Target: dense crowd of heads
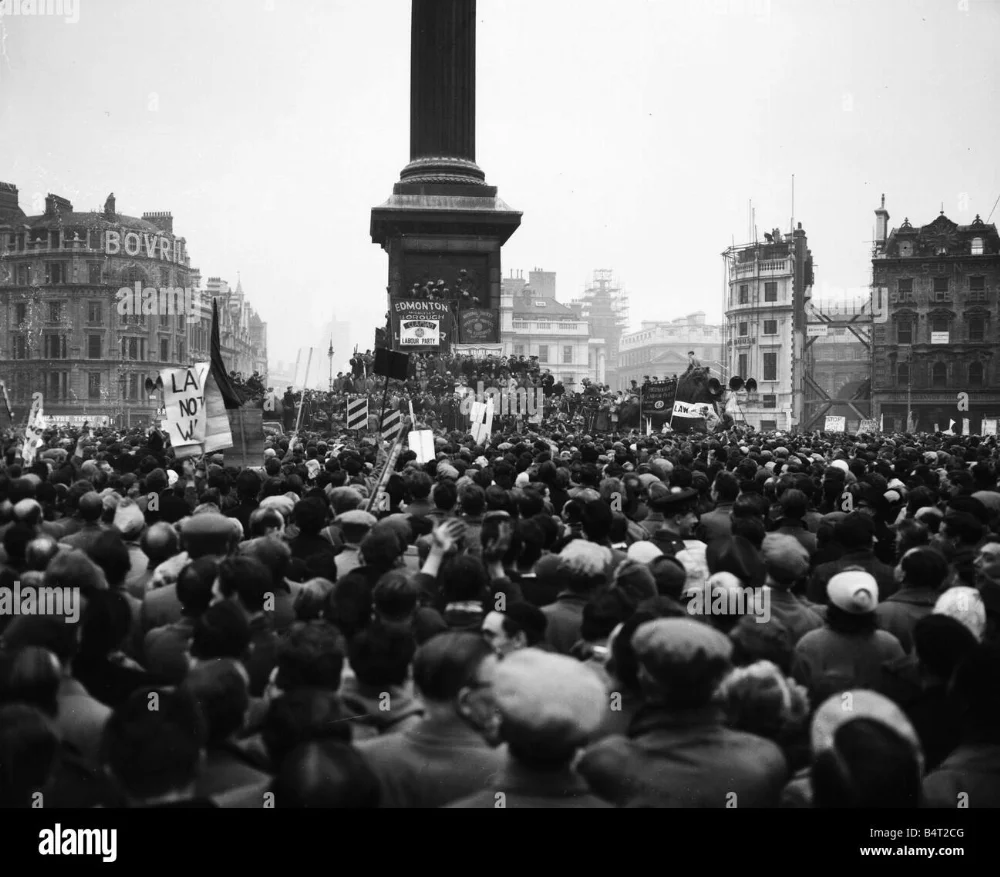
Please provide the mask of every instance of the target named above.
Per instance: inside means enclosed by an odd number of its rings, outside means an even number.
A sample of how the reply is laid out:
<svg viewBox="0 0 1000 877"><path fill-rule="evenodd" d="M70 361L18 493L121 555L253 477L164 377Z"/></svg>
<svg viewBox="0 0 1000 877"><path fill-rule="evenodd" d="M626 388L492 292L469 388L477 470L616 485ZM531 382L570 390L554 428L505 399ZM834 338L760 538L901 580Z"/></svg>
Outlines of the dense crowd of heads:
<svg viewBox="0 0 1000 877"><path fill-rule="evenodd" d="M404 450L384 474L387 446L338 429L268 437L262 466L234 467L221 454L178 460L160 432L50 430L30 466L8 439L0 473L0 795L4 807L459 807L940 807L1000 805L1000 465L996 439L945 435L699 434L586 433L524 425L477 441L462 429L437 429L433 461Z"/></svg>

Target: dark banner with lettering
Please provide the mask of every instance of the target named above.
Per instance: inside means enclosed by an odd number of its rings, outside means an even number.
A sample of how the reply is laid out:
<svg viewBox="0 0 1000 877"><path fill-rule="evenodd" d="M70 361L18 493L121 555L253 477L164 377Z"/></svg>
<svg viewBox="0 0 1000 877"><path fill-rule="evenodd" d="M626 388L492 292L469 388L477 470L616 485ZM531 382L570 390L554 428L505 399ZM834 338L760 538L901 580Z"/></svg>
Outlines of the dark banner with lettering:
<svg viewBox="0 0 1000 877"><path fill-rule="evenodd" d="M499 342L499 312L495 309L473 308L460 311L459 319L460 344L491 344Z"/></svg>
<svg viewBox="0 0 1000 877"><path fill-rule="evenodd" d="M449 346L454 327L454 318L448 303L444 302L403 299L396 299L391 302L391 314L394 348L404 352L412 351L419 352L433 350L440 350Z"/></svg>
<svg viewBox="0 0 1000 877"><path fill-rule="evenodd" d="M668 417L672 414L675 394L675 383L656 383L646 386L643 390L641 412L643 416L648 417L656 415Z"/></svg>

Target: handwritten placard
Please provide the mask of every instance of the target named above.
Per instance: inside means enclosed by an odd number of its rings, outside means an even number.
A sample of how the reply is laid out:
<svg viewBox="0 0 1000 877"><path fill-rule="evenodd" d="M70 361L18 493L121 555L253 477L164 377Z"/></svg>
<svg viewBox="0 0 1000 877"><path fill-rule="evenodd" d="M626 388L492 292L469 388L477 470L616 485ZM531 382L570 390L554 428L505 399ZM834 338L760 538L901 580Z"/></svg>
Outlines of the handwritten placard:
<svg viewBox="0 0 1000 877"><path fill-rule="evenodd" d="M208 372L208 363L203 363L182 368L161 371L163 386L165 416L163 422L163 428L169 435L172 447L179 448L205 444L207 422L204 387Z"/></svg>

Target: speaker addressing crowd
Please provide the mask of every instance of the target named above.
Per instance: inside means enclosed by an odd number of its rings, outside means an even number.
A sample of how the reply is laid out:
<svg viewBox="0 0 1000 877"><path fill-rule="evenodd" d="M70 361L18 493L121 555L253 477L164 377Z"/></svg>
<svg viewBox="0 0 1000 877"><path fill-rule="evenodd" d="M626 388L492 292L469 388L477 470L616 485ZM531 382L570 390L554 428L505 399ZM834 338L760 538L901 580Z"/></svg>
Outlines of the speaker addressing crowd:
<svg viewBox="0 0 1000 877"><path fill-rule="evenodd" d="M607 418L499 418L478 438L442 404L460 386L540 385L548 405L571 395L534 361L411 357L406 382L389 383L389 405L410 407L434 436L432 459L405 449L391 460L377 431L346 431L336 407L360 392L380 402L378 382L363 354L293 436L285 421L266 439L262 465L237 468L222 454L178 460L157 429L47 429L33 463L25 465L17 436L5 437L0 479L0 799L5 807L301 808L492 807L1000 807L1000 478L996 437L894 434L758 433L745 427L683 434L624 428Z"/></svg>

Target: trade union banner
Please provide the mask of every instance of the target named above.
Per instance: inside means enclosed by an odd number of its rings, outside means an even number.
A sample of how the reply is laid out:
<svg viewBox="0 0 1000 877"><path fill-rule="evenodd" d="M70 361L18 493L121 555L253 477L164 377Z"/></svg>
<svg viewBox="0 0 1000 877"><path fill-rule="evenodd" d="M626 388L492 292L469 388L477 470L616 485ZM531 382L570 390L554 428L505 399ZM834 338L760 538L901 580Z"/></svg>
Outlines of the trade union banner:
<svg viewBox="0 0 1000 877"><path fill-rule="evenodd" d="M672 414L674 401L675 389L673 384L659 383L646 386L642 391L642 415L647 417L655 415L668 416Z"/></svg>
<svg viewBox="0 0 1000 877"><path fill-rule="evenodd" d="M399 299L393 301L391 313L393 332L401 349L428 349L439 348L453 326L453 317L448 304L444 302Z"/></svg>
<svg viewBox="0 0 1000 877"><path fill-rule="evenodd" d="M482 344L494 344L499 340L497 332L499 323L499 314L497 309L474 308L460 311L459 329L460 343L469 345Z"/></svg>

